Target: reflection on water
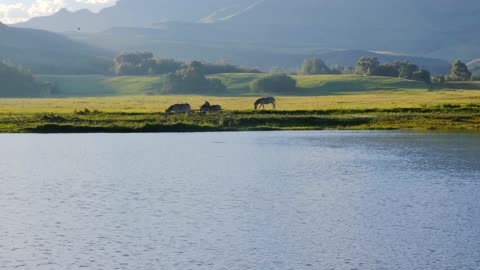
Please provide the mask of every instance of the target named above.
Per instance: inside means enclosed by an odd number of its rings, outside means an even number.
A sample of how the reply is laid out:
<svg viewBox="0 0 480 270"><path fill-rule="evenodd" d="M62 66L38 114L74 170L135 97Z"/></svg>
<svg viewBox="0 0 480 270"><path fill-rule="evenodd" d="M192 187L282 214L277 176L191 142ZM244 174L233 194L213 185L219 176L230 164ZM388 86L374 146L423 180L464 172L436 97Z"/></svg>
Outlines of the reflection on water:
<svg viewBox="0 0 480 270"><path fill-rule="evenodd" d="M130 135L0 135L0 192L0 269L283 269L480 269L480 134L381 132L274 132L267 133L138 134Z"/></svg>

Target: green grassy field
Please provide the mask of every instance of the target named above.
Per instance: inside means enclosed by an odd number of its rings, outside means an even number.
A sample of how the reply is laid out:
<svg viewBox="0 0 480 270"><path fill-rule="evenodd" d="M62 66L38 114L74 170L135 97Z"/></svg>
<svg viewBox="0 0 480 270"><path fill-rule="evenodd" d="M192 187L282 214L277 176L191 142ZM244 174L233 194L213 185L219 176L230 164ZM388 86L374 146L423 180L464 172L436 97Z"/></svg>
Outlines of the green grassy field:
<svg viewBox="0 0 480 270"><path fill-rule="evenodd" d="M424 84L416 82L392 78L355 76L349 75L296 76L299 86L298 95L276 96L278 104L277 111L253 112L253 103L258 96L250 93L247 85L262 74L221 74L212 77L221 79L229 88L228 94L220 96L174 95L162 95L156 94L162 83L163 77L115 77L93 76L40 76L40 79L56 79L63 92L51 98L24 99L0 99L0 132L145 132L227 130L328 129L420 129L424 130L443 129L480 130L480 82L452 83L433 90L426 89ZM166 118L163 112L170 104L188 102L196 110L206 100L221 105L225 110L222 114L206 115L196 113L189 116L178 116Z"/></svg>
<svg viewBox="0 0 480 270"><path fill-rule="evenodd" d="M185 132L208 131L243 131L266 130L315 130L334 129L347 130L396 129L435 130L480 130L480 105L470 105L466 106L454 105L445 105L411 109L398 108L394 109L377 109L302 111L265 111L261 112L245 111L230 111L214 114L205 114L197 113L167 117L163 114L152 112L106 112L85 110L67 113L0 113L0 132L14 132L55 133L84 132Z"/></svg>
<svg viewBox="0 0 480 270"><path fill-rule="evenodd" d="M57 82L61 91L55 96L62 97L87 97L110 96L135 95L152 95L160 93L166 76L157 76L153 77L145 76L132 76L112 77L92 75L88 76L62 76L45 75L37 77L41 80ZM298 91L289 95L295 96L321 96L330 95L349 94L368 91L374 91L387 90L391 91L406 90L424 90L428 87L423 83L396 78L380 77L373 77L350 75L317 75L315 76L294 76L298 83ZM208 77L222 80L229 90L221 95L226 96L252 96L249 86L252 81L266 75L264 74L217 74ZM480 84L478 88L480 91Z"/></svg>
<svg viewBox="0 0 480 270"><path fill-rule="evenodd" d="M257 97L217 97L188 95L180 96L172 95L164 96L128 95L126 96L67 98L38 98L0 99L0 112L5 113L70 113L76 110L88 109L109 112L126 112L157 113L162 112L172 104L179 103L190 103L193 109L197 109L207 100L214 104L219 104L227 111L248 111L253 110L253 104ZM431 91L421 90L407 90L403 91L385 91L369 92L346 95L316 96L277 96L277 111L296 111L301 110L305 111L322 110L380 109L403 108L421 108L446 104L463 105L480 104L480 90Z"/></svg>

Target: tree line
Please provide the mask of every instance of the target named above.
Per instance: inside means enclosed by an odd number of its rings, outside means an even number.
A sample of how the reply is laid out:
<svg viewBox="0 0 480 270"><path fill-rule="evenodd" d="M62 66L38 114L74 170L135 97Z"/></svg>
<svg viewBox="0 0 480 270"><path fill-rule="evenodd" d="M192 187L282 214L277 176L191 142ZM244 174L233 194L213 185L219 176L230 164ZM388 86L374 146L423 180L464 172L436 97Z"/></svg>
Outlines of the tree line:
<svg viewBox="0 0 480 270"><path fill-rule="evenodd" d="M427 70L419 68L416 64L410 61L403 61L405 62L396 61L392 63L380 63L377 57L372 57L364 56L359 59L354 68L350 67L342 67L337 65L329 66L321 59L305 59L300 71L301 75L337 74L352 74L374 76L381 76L402 78L410 80L422 81L429 85L433 83L442 83L448 81L467 81L473 79L478 79L478 77L474 76L465 63L458 60L452 63L451 73L443 76L432 76L430 72Z"/></svg>
<svg viewBox="0 0 480 270"><path fill-rule="evenodd" d="M150 52L130 52L128 53L122 53L114 58L114 62L113 71L116 75L120 76L151 75L163 75L171 73L175 73L179 70L186 69L190 63L163 58L156 57ZM261 73L258 69L237 66L226 63L213 64L213 63L201 62L202 66L202 72L207 75L211 74L228 73Z"/></svg>
<svg viewBox="0 0 480 270"><path fill-rule="evenodd" d="M443 83L449 81L467 81L473 79L480 79L480 67L474 70L478 72L478 77L473 76L466 64L458 60L452 63L450 74L443 76L431 76L431 73L427 70L419 68L415 63L409 61L388 63L380 63L377 57L372 57L364 56L359 59L355 67L342 67L338 65L328 66L322 59L305 59L300 70L299 74L303 75L342 74L353 74L371 76L380 76L400 78L423 82L430 86L434 83ZM250 86L251 91L259 93L265 92L276 93L293 93L297 88L297 81L291 75L295 75L298 73L292 73L288 74L279 72L253 81Z"/></svg>

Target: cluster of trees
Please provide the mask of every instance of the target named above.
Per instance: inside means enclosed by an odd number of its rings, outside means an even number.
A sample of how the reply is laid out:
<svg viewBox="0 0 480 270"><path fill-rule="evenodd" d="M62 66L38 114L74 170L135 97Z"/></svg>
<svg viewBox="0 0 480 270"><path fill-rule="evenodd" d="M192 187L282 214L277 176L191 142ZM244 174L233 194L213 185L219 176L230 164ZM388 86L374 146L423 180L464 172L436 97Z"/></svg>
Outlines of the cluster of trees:
<svg viewBox="0 0 480 270"><path fill-rule="evenodd" d="M472 73L468 68L468 66L464 63L458 60L452 64L451 74L444 76L437 76L433 77L433 82L438 83L443 83L447 81L467 81L471 80L475 78Z"/></svg>
<svg viewBox="0 0 480 270"><path fill-rule="evenodd" d="M254 81L250 84L250 90L255 93L290 93L297 89L297 81L292 77L285 74L272 74L258 79Z"/></svg>
<svg viewBox="0 0 480 270"><path fill-rule="evenodd" d="M227 89L223 82L217 79L210 79L206 78L206 68L201 62L193 61L193 62L183 65L177 70L167 75L164 85L164 93L171 94L187 94L191 93L212 94L218 94L226 91Z"/></svg>
<svg viewBox="0 0 480 270"><path fill-rule="evenodd" d="M177 70L185 68L188 64L188 63L183 62L172 59L165 59L156 57L150 52L132 52L130 53L124 53L115 57L113 70L115 74L120 76L131 75L159 75L171 73L175 73ZM256 69L240 67L225 63L218 64L206 63L202 63L203 67L202 67L204 74L235 73L259 73L260 71Z"/></svg>
<svg viewBox="0 0 480 270"><path fill-rule="evenodd" d="M302 65L300 72L301 75L310 75L333 74L349 74L353 73L353 69L351 67L345 66L345 67L338 65L328 66L323 60L316 58L312 58L314 59L305 59Z"/></svg>
<svg viewBox="0 0 480 270"><path fill-rule="evenodd" d="M331 74L332 72L331 68L327 65L325 63L323 60L316 58L314 59L305 59L300 72L301 75L312 75L327 74Z"/></svg>
<svg viewBox="0 0 480 270"><path fill-rule="evenodd" d="M20 66L10 62L0 61L0 97L38 97L45 96L54 92L58 89L55 83L45 83L36 81L31 72L30 69Z"/></svg>
<svg viewBox="0 0 480 270"><path fill-rule="evenodd" d="M431 76L430 72L424 69L420 69L417 65L409 61L402 62L396 61L393 63L387 63L381 64L376 57L365 57L360 58L356 65L355 70L355 74L360 75L381 76L402 78L412 80L421 81L430 84L432 83Z"/></svg>
<svg viewBox="0 0 480 270"><path fill-rule="evenodd" d="M127 75L144 75L165 74L170 72L174 72L183 65L181 62L174 61L173 59L166 59L154 58L153 54L149 52L134 52L132 53L124 53L115 57L114 60L114 65L113 69L115 74L120 76Z"/></svg>
<svg viewBox="0 0 480 270"><path fill-rule="evenodd" d="M359 59L355 67L356 68L344 67L338 65L330 66L320 59L305 59L301 69L300 74L305 75L334 74L351 74L375 76L395 77L424 82L429 85L433 83L442 83L448 81L467 81L473 79L480 79L480 69L470 71L465 63L457 60L452 65L451 74L444 76L436 76L432 77L429 71L424 69L420 69L415 63L408 61L403 62L397 61L390 63L380 63L377 57L372 57L364 56Z"/></svg>

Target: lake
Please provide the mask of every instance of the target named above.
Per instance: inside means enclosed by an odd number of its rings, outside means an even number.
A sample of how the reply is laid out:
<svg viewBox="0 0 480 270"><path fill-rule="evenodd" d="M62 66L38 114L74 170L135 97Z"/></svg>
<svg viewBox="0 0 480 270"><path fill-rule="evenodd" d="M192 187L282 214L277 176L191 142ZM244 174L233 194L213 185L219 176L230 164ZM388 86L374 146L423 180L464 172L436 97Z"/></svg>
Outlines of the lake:
<svg viewBox="0 0 480 270"><path fill-rule="evenodd" d="M480 133L432 133L361 131L322 131L318 132L256 132L234 133L158 134L14 135L0 135L0 269L239 269L480 269Z"/></svg>

